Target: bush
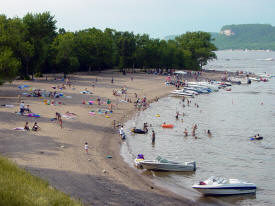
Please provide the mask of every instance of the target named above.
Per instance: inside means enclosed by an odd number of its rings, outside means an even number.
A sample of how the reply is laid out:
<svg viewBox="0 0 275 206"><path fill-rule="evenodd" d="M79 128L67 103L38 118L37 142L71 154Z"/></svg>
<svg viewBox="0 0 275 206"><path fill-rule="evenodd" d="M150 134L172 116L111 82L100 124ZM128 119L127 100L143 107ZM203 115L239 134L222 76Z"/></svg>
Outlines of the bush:
<svg viewBox="0 0 275 206"><path fill-rule="evenodd" d="M23 79L26 80L30 80L31 79L30 76L26 75L28 76L24 76Z"/></svg>
<svg viewBox="0 0 275 206"><path fill-rule="evenodd" d="M43 77L43 76L42 72L37 72L37 74L36 72L34 76L37 78L39 77Z"/></svg>

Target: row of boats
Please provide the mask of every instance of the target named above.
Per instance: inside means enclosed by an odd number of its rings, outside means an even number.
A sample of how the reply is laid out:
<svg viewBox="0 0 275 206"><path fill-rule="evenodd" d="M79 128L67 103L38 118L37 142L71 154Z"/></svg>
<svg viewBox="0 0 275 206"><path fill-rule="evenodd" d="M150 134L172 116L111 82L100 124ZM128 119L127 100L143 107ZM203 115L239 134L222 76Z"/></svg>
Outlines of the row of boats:
<svg viewBox="0 0 275 206"><path fill-rule="evenodd" d="M253 183L244 182L237 179L229 179L222 177L218 177L212 176L206 180L198 182L191 187L196 190L205 195L228 195L245 194L256 193L256 185ZM135 160L135 165L139 168L156 171L164 171L183 172L187 171L188 172L196 170L196 161L184 162L180 162L170 161L159 156L154 160L145 160L143 155L139 154Z"/></svg>
<svg viewBox="0 0 275 206"><path fill-rule="evenodd" d="M213 92L217 92L220 88L224 88L233 85L229 82L210 82L212 83L206 82L188 82L185 87L184 87L181 89L173 90L171 93L172 96L180 96L193 97L196 95L203 94L207 94Z"/></svg>
<svg viewBox="0 0 275 206"><path fill-rule="evenodd" d="M193 97L196 95L202 94L206 94L219 91L219 89L229 87L233 85L234 84L251 84L251 82L256 81L254 82L259 82L261 81L266 82L273 76L268 74L262 73L263 74L258 74L258 76L252 77L246 77L242 78L232 77L228 78L227 81L221 81L201 82L189 82L181 89L174 90L170 92L172 96L178 96ZM227 89L228 92L231 89Z"/></svg>

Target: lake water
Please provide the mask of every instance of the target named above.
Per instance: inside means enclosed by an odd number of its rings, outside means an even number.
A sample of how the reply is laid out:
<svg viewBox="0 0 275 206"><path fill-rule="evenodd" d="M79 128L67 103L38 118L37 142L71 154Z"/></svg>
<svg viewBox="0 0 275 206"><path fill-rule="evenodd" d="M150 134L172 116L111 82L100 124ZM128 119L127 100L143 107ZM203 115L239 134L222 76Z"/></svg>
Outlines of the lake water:
<svg viewBox="0 0 275 206"><path fill-rule="evenodd" d="M183 106L180 98L166 97L153 104L146 110L139 113L131 120L126 123L125 128L127 135L127 139L121 148L121 152L126 162L133 166L134 157L139 153L144 154L146 159L154 159L159 155L168 159L178 161L196 160L197 164L197 171L189 173L155 172L140 170L144 175L150 176L155 183L191 199L213 205L217 202L228 203L236 205L275 205L275 105L275 78L271 78L269 82L254 82L250 85L239 85L233 86L230 92L224 90L206 95L200 95L191 100L190 106ZM275 52L255 51L217 51L218 59L209 63L205 69L225 70L232 71L266 72L275 75L275 69ZM214 175L220 175L229 178L235 178L255 183L258 187L256 195L247 195L211 198L203 196L191 188L192 184ZM129 131L134 124L137 128L142 128L145 121L152 125L147 135L133 135ZM197 139L192 136L184 137L185 127L191 134L191 129L194 124L199 125L196 133ZM265 138L260 141L251 141L249 137L259 133ZM163 129L160 125L164 122L174 124L174 129ZM151 129L156 130L156 143L151 145ZM175 118L176 111L186 114L177 120ZM213 135L209 138L206 132L209 128ZM199 104L199 108L195 107L195 103ZM158 113L161 117L155 117Z"/></svg>

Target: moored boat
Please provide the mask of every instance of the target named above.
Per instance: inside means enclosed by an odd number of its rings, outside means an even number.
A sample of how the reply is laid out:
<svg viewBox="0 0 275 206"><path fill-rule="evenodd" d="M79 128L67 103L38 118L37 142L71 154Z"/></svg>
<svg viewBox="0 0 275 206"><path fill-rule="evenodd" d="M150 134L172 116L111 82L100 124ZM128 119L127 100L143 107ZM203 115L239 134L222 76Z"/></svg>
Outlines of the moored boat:
<svg viewBox="0 0 275 206"><path fill-rule="evenodd" d="M201 193L205 195L230 195L245 194L256 193L256 185L253 183L249 183L235 179L227 179L223 177L215 177L213 176L206 180L193 185L192 188L195 189Z"/></svg>
<svg viewBox="0 0 275 206"><path fill-rule="evenodd" d="M176 162L167 160L159 156L154 160L144 160L139 162L142 167L143 168L148 170L163 171L195 171L196 169L196 163L195 161L187 162Z"/></svg>

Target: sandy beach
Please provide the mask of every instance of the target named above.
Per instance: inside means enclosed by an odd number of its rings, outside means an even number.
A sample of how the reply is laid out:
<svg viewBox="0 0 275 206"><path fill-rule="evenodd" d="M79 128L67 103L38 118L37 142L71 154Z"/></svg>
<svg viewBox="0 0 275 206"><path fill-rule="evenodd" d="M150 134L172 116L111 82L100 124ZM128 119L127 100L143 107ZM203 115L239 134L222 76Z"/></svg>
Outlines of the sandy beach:
<svg viewBox="0 0 275 206"><path fill-rule="evenodd" d="M16 106L12 108L0 106L0 132L0 153L9 158L32 173L48 181L54 187L75 198L80 200L86 205L147 205L196 205L200 204L178 195L156 186L146 177L138 173L135 169L130 167L125 163L120 155L120 146L122 142L118 133L118 128L113 125L114 120L124 123L137 111L133 103L125 102L125 96L113 96L113 90L127 87L127 95L132 101L136 100L135 93L140 97L146 96L149 101L166 95L175 87L164 85L165 76L142 74L128 74L124 76L120 73L107 74L107 72L94 75L70 75L72 86L58 91L63 93L65 97L55 98L56 106L44 104L43 100L50 98L28 97L22 96L25 105L29 104L32 112L40 114L41 118L22 116L15 113L19 111L18 95L29 91L30 88L44 89L48 91L54 91L52 87L64 83L51 77L47 80L44 78L33 81L15 81L11 84L7 83L0 87L0 104L10 104ZM57 111L63 115L68 111L77 115L72 119L63 118L63 129L52 119ZM42 129L38 132L28 131L16 131L12 128L24 127L26 120L31 127L36 120ZM108 109L106 102L108 98L113 102L113 112L108 118L103 114L98 114L98 109ZM85 141L89 146L89 154L85 153L84 146ZM31 87L20 90L18 85L28 85ZM103 102L100 106L95 102L99 96ZM80 94L86 88L93 94ZM87 104L90 99L94 101L93 105ZM94 115L88 114L92 109L95 113ZM110 83L113 76L115 83Z"/></svg>

